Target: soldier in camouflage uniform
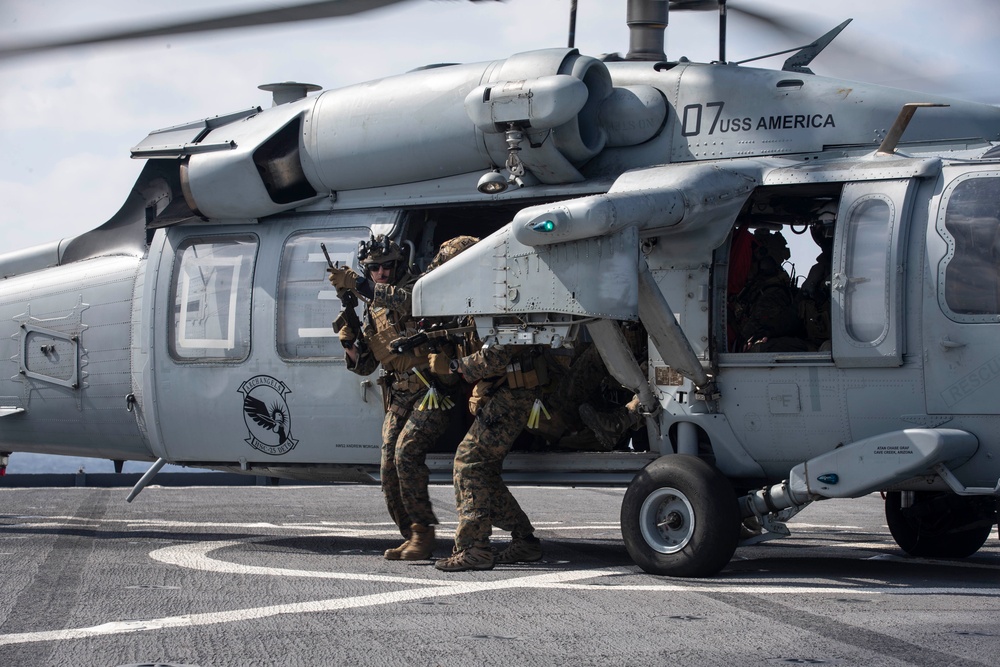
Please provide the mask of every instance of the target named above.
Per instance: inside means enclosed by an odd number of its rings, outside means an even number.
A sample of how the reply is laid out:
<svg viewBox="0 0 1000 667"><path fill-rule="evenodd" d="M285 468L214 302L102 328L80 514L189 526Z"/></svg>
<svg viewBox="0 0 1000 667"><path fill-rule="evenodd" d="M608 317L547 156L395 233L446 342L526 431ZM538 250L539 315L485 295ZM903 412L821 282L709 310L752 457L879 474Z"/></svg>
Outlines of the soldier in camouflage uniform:
<svg viewBox="0 0 1000 667"><path fill-rule="evenodd" d="M635 395L627 404L615 406L609 411L599 411L587 402L579 406L579 413L582 421L594 434L606 451L615 450L626 435L642 426L644 422L644 418L639 397Z"/></svg>
<svg viewBox="0 0 1000 667"><path fill-rule="evenodd" d="M428 494L429 471L425 463L427 450L446 431L451 414L442 401L435 410L421 404L429 389L420 376L437 385L436 390L447 390L459 383L453 375L436 376L428 370L427 349L419 348L400 354L390 349L389 342L417 332L411 314L412 287L417 278L409 272L401 247L381 234L362 246L359 256L365 269L363 277L347 267L330 269L330 281L337 289L354 291L367 301L361 339L366 345L357 346L358 334L345 324L338 333L346 353L347 368L358 375L369 375L381 364L384 373L380 378L386 415L383 425L380 472L382 488L390 516L397 525L405 541L399 546L386 551L383 556L389 560L423 560L430 556L434 548L436 520Z"/></svg>
<svg viewBox="0 0 1000 667"><path fill-rule="evenodd" d="M804 351L809 350L808 343L804 340L805 330L799 313L797 292L788 274L781 266L790 256L786 241L780 233L774 233L764 229L757 229L753 235L753 259L748 280L732 304L732 312L741 351L751 352Z"/></svg>
<svg viewBox="0 0 1000 667"><path fill-rule="evenodd" d="M577 410L580 403L599 391L607 372L593 344L589 342L574 349L565 348L556 350L545 349L546 370L550 382L542 391L541 399L547 407L549 417L528 425L527 430L534 438L524 446L532 450L552 447L577 451L593 449L599 445L580 420Z"/></svg>
<svg viewBox="0 0 1000 667"><path fill-rule="evenodd" d="M434 566L442 571L484 570L493 568L495 564L536 561L542 558L541 546L530 521L504 482L501 475L503 461L518 436L525 427L546 377L538 349L530 346L505 346L494 345L451 362L449 368L469 382L477 382L469 406L476 419L456 451L453 475L459 519L452 556L437 561ZM512 542L496 556L490 548L491 525L511 532ZM432 355L431 364L440 366L443 360Z"/></svg>
<svg viewBox="0 0 1000 667"><path fill-rule="evenodd" d="M619 401L608 410L599 410L590 402L578 402L578 413L581 420L593 433L604 450L612 450L628 443L626 436L643 426L645 421L639 397L633 394L630 400L623 405ZM648 336L643 324L636 322L621 322L620 327L625 341L644 374L648 372ZM623 388L614 380L601 361L601 368L605 374L603 380L608 390L617 387L619 395ZM645 447L640 438L633 438L633 448L637 451Z"/></svg>

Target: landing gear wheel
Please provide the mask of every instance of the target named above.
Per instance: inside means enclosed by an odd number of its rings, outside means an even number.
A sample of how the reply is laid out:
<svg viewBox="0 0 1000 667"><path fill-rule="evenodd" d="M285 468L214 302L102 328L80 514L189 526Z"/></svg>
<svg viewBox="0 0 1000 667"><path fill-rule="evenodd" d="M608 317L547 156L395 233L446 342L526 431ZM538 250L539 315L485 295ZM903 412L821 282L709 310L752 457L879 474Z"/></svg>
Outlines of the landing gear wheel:
<svg viewBox="0 0 1000 667"><path fill-rule="evenodd" d="M648 465L633 479L624 496L621 512L621 526L626 548L633 560L645 571L652 574L686 577L700 577L714 575L731 560L738 542L741 515L734 491L728 480L716 469L697 457L677 454L661 457Z"/></svg>
<svg viewBox="0 0 1000 667"><path fill-rule="evenodd" d="M991 498L960 496L949 493L923 492L912 492L913 502L903 507L904 492L888 492L885 499L885 514L888 527L897 545L911 556L933 558L965 558L977 552L991 535L996 518L995 500Z"/></svg>

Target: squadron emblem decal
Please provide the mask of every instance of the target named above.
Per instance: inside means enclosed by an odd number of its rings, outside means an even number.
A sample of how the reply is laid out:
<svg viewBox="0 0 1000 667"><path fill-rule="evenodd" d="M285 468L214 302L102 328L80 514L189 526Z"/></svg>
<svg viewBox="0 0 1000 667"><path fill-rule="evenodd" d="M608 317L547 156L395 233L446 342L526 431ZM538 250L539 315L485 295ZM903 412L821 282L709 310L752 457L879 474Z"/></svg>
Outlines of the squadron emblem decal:
<svg viewBox="0 0 1000 667"><path fill-rule="evenodd" d="M297 440L292 439L290 409L284 396L292 391L282 382L267 375L258 375L244 382L238 390L244 397L243 405L244 419L250 436L244 441L254 448L270 455L282 455L293 449L297 444Z"/></svg>

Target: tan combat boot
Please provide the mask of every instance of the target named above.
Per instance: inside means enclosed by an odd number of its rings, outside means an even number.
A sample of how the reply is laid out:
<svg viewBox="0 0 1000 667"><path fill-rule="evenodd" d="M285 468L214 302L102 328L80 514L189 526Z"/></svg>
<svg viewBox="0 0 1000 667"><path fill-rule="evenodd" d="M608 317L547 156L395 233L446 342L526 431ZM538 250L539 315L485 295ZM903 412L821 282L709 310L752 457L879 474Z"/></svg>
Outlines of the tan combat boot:
<svg viewBox="0 0 1000 667"><path fill-rule="evenodd" d="M435 567L439 570L450 572L455 572L471 570L490 570L494 568L495 561L493 551L488 548L474 546L464 550L453 553L450 557L435 561Z"/></svg>
<svg viewBox="0 0 1000 667"><path fill-rule="evenodd" d="M384 558L387 560L401 560L403 551L410 545L410 540L406 540L399 546L389 549L384 552Z"/></svg>
<svg viewBox="0 0 1000 667"><path fill-rule="evenodd" d="M494 562L497 564L510 564L522 562L534 562L540 560L543 555L539 540L533 536L522 538L513 538L510 544L504 549L495 555Z"/></svg>
<svg viewBox="0 0 1000 667"><path fill-rule="evenodd" d="M434 549L435 543L435 530L433 525L429 526L414 523L411 527L411 538L403 547L401 554L401 560L423 560L429 558Z"/></svg>

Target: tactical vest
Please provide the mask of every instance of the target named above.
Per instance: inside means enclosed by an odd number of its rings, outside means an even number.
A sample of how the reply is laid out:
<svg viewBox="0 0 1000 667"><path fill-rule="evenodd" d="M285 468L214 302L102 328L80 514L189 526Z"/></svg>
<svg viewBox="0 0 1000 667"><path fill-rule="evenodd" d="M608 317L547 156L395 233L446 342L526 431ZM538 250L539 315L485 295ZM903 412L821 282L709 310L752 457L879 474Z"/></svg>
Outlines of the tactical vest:
<svg viewBox="0 0 1000 667"><path fill-rule="evenodd" d="M368 312L371 324L377 332L368 338L368 345L373 355L386 371L395 374L405 374L415 367L426 364L426 350L422 347L400 354L391 349L389 344L401 336L409 336L418 332L412 325L412 320L407 317L404 322L397 323L393 322L391 316L392 310L380 307L378 308L369 308Z"/></svg>

